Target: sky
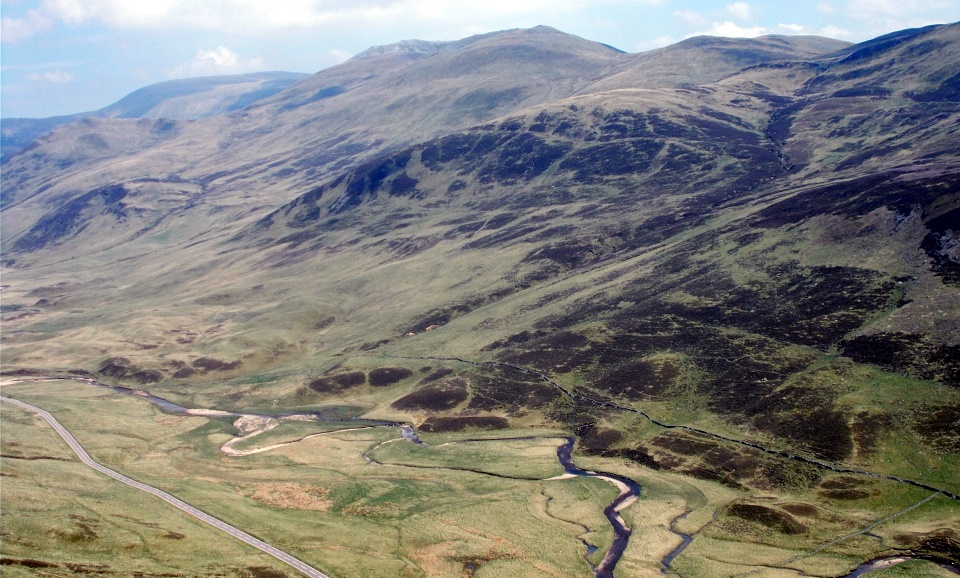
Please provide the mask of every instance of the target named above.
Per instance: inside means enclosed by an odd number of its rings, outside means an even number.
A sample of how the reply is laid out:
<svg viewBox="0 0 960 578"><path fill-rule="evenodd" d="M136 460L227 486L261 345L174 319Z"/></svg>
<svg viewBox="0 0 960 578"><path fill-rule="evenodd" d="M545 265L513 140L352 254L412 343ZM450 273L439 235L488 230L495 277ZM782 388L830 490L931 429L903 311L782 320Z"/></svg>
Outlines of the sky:
<svg viewBox="0 0 960 578"><path fill-rule="evenodd" d="M178 78L275 70L312 73L340 63L370 46L394 43L404 39L453 40L484 32L545 25L630 52L643 52L698 35L749 37L770 34L814 34L858 43L900 29L960 21L960 0L453 0L0 0L0 116L38 118L97 110L146 85Z"/></svg>

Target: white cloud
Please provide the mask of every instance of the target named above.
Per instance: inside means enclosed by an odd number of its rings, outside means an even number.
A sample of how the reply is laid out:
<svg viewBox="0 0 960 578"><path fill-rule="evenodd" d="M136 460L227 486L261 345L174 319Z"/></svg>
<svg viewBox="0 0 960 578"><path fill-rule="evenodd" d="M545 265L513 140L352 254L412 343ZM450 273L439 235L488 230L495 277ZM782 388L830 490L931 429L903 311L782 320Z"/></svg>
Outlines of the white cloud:
<svg viewBox="0 0 960 578"><path fill-rule="evenodd" d="M127 28L164 26L174 24L205 28L242 30L310 26L349 20L375 20L399 17L425 19L441 19L468 20L490 15L507 16L558 9L553 0L464 0L454 3L441 0L143 0L43 0L43 11L52 18L71 24L99 21L115 27ZM570 0L564 9L582 7L596 0ZM639 0L648 4L659 4L665 0Z"/></svg>
<svg viewBox="0 0 960 578"><path fill-rule="evenodd" d="M14 42L42 30L41 21L47 27L56 22L76 26L92 23L101 23L113 28L131 29L176 27L219 30L242 33L260 32L278 28L300 28L345 22L384 23L418 20L464 25L492 18L516 18L525 15L579 11L598 5L615 5L614 0L568 0L559 6L554 0L460 0L453 2L446 0L36 0L41 4L32 21L25 18L5 19L4 38ZM632 0L645 5L662 5L668 0Z"/></svg>
<svg viewBox="0 0 960 578"><path fill-rule="evenodd" d="M352 55L352 53L346 50L342 49L331 49L328 53L331 58L334 62L341 63L349 59Z"/></svg>
<svg viewBox="0 0 960 578"><path fill-rule="evenodd" d="M819 35L839 39L851 37L854 36L852 32L848 30L840 28L834 25L829 25L819 30Z"/></svg>
<svg viewBox="0 0 960 578"><path fill-rule="evenodd" d="M767 28L761 26L751 27L742 27L729 21L723 22L713 22L708 30L705 30L688 36L697 36L701 35L742 38L751 38L771 33Z"/></svg>
<svg viewBox="0 0 960 578"><path fill-rule="evenodd" d="M0 38L3 42L10 43L14 43L29 38L38 33L51 28L53 22L38 10L31 10L22 18L14 18L6 17L0 18Z"/></svg>
<svg viewBox="0 0 960 578"><path fill-rule="evenodd" d="M792 33L798 34L804 31L803 25L797 24L784 24L782 23L777 25L778 28L786 30Z"/></svg>
<svg viewBox="0 0 960 578"><path fill-rule="evenodd" d="M262 58L243 59L236 53L224 46L209 50L198 50L193 60L168 71L166 75L172 78L235 74L264 70L264 62Z"/></svg>
<svg viewBox="0 0 960 578"><path fill-rule="evenodd" d="M857 36L865 33L872 36L892 31L940 23L952 22L956 20L956 4L954 0L845 0L843 11L845 16L859 23Z"/></svg>
<svg viewBox="0 0 960 578"><path fill-rule="evenodd" d="M846 20L852 32L848 35L859 39L866 38L894 31L933 24L953 22L957 20L957 0L824 0L817 5L818 12L831 16L831 20Z"/></svg>
<svg viewBox="0 0 960 578"><path fill-rule="evenodd" d="M44 82L54 84L69 84L75 80L75 75L71 73L62 71L49 71L51 72L39 73L32 73L27 75L27 79L33 82Z"/></svg>
<svg viewBox="0 0 960 578"><path fill-rule="evenodd" d="M909 0L847 0L845 7L850 16L864 18L873 18L877 16L888 15L901 15L913 11Z"/></svg>
<svg viewBox="0 0 960 578"><path fill-rule="evenodd" d="M639 51L644 51L664 47L676 43L678 40L672 36L664 34L650 40L641 42L635 45L635 49Z"/></svg>
<svg viewBox="0 0 960 578"><path fill-rule="evenodd" d="M700 27L706 26L708 24L709 20L700 13L692 10L677 10L673 12L674 17L680 20L689 26Z"/></svg>
<svg viewBox="0 0 960 578"><path fill-rule="evenodd" d="M741 1L726 5L726 11L738 19L745 20L749 20L751 17L751 8L749 4Z"/></svg>

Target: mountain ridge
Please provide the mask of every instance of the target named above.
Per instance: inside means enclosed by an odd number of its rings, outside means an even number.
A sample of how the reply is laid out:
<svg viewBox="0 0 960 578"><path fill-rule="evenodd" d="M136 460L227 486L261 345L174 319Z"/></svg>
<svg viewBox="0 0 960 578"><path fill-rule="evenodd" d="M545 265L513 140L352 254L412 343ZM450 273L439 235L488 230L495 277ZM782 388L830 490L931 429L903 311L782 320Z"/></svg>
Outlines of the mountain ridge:
<svg viewBox="0 0 960 578"><path fill-rule="evenodd" d="M0 118L0 131L3 137L2 158L7 157L23 148L40 136L60 126L90 117L105 118L137 118L190 120L237 110L280 91L297 81L310 75L286 72L264 72L238 75L203 77L166 81L141 88L127 95L118 101L98 110L39 119L27 118Z"/></svg>

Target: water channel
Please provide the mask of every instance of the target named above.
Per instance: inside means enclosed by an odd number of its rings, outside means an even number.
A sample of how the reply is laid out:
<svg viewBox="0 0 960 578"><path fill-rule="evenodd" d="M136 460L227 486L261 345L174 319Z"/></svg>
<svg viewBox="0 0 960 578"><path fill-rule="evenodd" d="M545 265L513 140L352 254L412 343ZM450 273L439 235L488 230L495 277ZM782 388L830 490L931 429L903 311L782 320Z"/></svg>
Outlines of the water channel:
<svg viewBox="0 0 960 578"><path fill-rule="evenodd" d="M567 437L557 450L558 460L567 475L598 478L613 484L620 489L619 496L604 509L604 514L614 531L614 540L600 564L592 567L596 578L613 578L613 573L629 542L632 532L621 517L620 512L638 499L642 491L641 486L632 479L612 474L584 470L576 466L571 456L575 443L575 437ZM190 409L145 391L104 384L93 379L71 377L34 379L28 381L78 381L145 400L170 413L208 417L233 417L254 416L264 418L278 418L304 416L321 422L326 420L319 412L286 412L273 415L248 412L234 412L205 409ZM842 578L858 578L874 571L883 569L913 559L927 559L922 556L905 555L869 560ZM398 428L403 439L412 443L422 444L411 425L402 423L377 420L351 419L362 427L385 427ZM676 530L674 525L688 514L684 514L671 522L670 531L681 538L681 543L661 560L662 572L669 573L671 562L692 542L693 537ZM953 573L960 575L960 570L954 565L940 561L928 560ZM585 542L588 556L595 552L596 548Z"/></svg>
<svg viewBox="0 0 960 578"><path fill-rule="evenodd" d="M621 490L617 498L605 508L604 513L612 525L615 537L610 549L599 565L593 568L596 578L613 578L613 570L625 551L632 531L626 526L619 512L640 496L641 488L639 484L630 479L609 474L586 471L579 468L573 463L572 454L575 438L569 436L557 450L558 460L568 475L578 476L595 477L612 483ZM286 412L274 415L249 412L235 412L207 409L190 409L160 397L155 396L145 391L104 384L89 378L46 378L32 381L78 381L148 401L165 411L176 414L209 417L233 417L254 416L262 418L278 418L303 416L320 421L327 421L317 412ZM355 419L350 421L366 427L385 427L398 428L403 439L412 443L422 443L411 426L403 423L373 420ZM587 555L592 554L596 549L587 544Z"/></svg>

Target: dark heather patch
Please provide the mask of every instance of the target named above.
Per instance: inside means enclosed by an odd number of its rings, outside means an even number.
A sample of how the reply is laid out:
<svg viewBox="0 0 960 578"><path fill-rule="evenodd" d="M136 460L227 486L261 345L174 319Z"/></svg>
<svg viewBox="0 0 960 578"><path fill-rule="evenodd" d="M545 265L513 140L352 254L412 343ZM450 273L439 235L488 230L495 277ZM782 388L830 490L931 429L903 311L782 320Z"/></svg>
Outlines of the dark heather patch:
<svg viewBox="0 0 960 578"><path fill-rule="evenodd" d="M909 214L915 206L926 207L939 200L960 194L960 174L953 174L912 181L896 181L897 173L889 173L859 178L802 192L759 211L750 224L757 228L767 229L793 225L822 214L831 214L853 217L863 216L883 206L899 214Z"/></svg>
<svg viewBox="0 0 960 578"><path fill-rule="evenodd" d="M664 142L654 139L638 139L630 141L620 141L601 144L580 148L570 153L559 166L560 170L572 171L576 182L590 182L613 175L621 175L646 172L650 169L651 163L664 146Z"/></svg>
<svg viewBox="0 0 960 578"><path fill-rule="evenodd" d="M894 282L879 272L849 267L800 267L793 265L784 265L767 270L771 281L749 285L737 285L725 273L708 269L701 270L698 276L680 285L685 291L701 299L694 303L674 304L666 303L663 310L708 324L740 328L773 338L809 346L828 347L859 326L872 314L885 306L895 286Z"/></svg>
<svg viewBox="0 0 960 578"><path fill-rule="evenodd" d="M459 159L464 159L469 155L474 156L481 155L493 151L510 137L509 135L497 134L490 134L483 132L473 132L450 135L431 141L421 147L421 163L432 171L437 172L444 170L445 165ZM463 166L463 170L470 171L475 167Z"/></svg>
<svg viewBox="0 0 960 578"><path fill-rule="evenodd" d="M122 184L107 186L92 190L58 206L53 212L45 214L27 231L14 242L11 248L15 251L30 252L55 244L84 230L93 216L92 211L97 209L101 215L112 215L118 223L127 217L127 208L123 201L128 192Z"/></svg>
<svg viewBox="0 0 960 578"><path fill-rule="evenodd" d="M624 440L623 432L610 428L593 428L585 435L580 440L581 447L589 452L596 452L617 444Z"/></svg>
<svg viewBox="0 0 960 578"><path fill-rule="evenodd" d="M176 379L183 379L191 377L197 373L196 369L189 367L182 367L175 372L172 377Z"/></svg>
<svg viewBox="0 0 960 578"><path fill-rule="evenodd" d="M913 412L914 416L910 428L927 444L939 452L946 454L960 452L960 405L948 405L944 406L925 406Z"/></svg>
<svg viewBox="0 0 960 578"><path fill-rule="evenodd" d="M429 417L418 427L419 431L436 433L445 432L456 432L463 431L467 429L498 430L509 428L509 422L506 418L494 416L469 416L465 417L447 416Z"/></svg>
<svg viewBox="0 0 960 578"><path fill-rule="evenodd" d="M806 533L807 528L789 514L780 510L761 505L751 504L733 504L727 508L726 514L757 523L781 533L793 535Z"/></svg>
<svg viewBox="0 0 960 578"><path fill-rule="evenodd" d="M850 427L853 440L858 455L863 456L874 455L881 437L888 431L893 431L896 425L895 419L892 415L884 414L871 414L865 411L861 411L856 416Z"/></svg>
<svg viewBox="0 0 960 578"><path fill-rule="evenodd" d="M919 555L929 557L933 560L947 562L955 566L960 564L960 532L952 529L945 528L941 528L929 535L924 537L917 546L913 546L913 551Z"/></svg>
<svg viewBox="0 0 960 578"><path fill-rule="evenodd" d="M502 213L487 220L483 227L485 229L498 229L511 222L517 219L517 215L510 213Z"/></svg>
<svg viewBox="0 0 960 578"><path fill-rule="evenodd" d="M619 458L633 461L654 470L659 470L677 465L669 460L665 463L657 459L649 453L648 449L639 443L635 448L617 448L613 449L606 447L590 448L584 447L583 451L590 455L597 455L603 457L608 457Z"/></svg>
<svg viewBox="0 0 960 578"><path fill-rule="evenodd" d="M825 489L846 489L859 488L865 483L860 479L848 476L838 476L825 479L818 486Z"/></svg>
<svg viewBox="0 0 960 578"><path fill-rule="evenodd" d="M467 182L461 179L457 179L452 182L448 187L447 194L452 194L463 190L468 186Z"/></svg>
<svg viewBox="0 0 960 578"><path fill-rule="evenodd" d="M795 400L791 400L782 408L775 407L784 403L778 400L770 403L772 412L757 417L753 422L758 428L772 433L783 439L788 439L798 446L813 452L816 457L827 460L840 461L849 457L853 449L853 441L847 417L844 412L830 407L830 402L812 399L814 397L801 392ZM805 408L803 400L808 400L811 404Z"/></svg>
<svg viewBox="0 0 960 578"><path fill-rule="evenodd" d="M383 368L377 368L370 371L368 376L370 385L380 387L392 385L410 377L413 375L413 371L404 367L385 367Z"/></svg>
<svg viewBox="0 0 960 578"><path fill-rule="evenodd" d="M123 357L113 357L102 362L98 369L99 374L120 379L121 378L132 372L137 370L136 366L132 366L132 361Z"/></svg>
<svg viewBox="0 0 960 578"><path fill-rule="evenodd" d="M952 251L956 251L957 238L960 233L960 208L956 208L924 223L930 231L921 242L921 247L927 254L931 261L931 267L934 272L943 279L944 283L952 285L960 285L960 264L953 255Z"/></svg>
<svg viewBox="0 0 960 578"><path fill-rule="evenodd" d="M927 335L896 332L882 332L874 334L857 336L840 342L839 347L841 353L860 363L872 364L892 372L905 373L923 379L936 380L954 387L960 387L960 347L932 342Z"/></svg>
<svg viewBox="0 0 960 578"><path fill-rule="evenodd" d="M905 95L918 102L960 102L960 74L956 74L942 81L940 85L934 89L923 92L909 92Z"/></svg>
<svg viewBox="0 0 960 578"><path fill-rule="evenodd" d="M154 369L146 369L130 374L128 378L141 384L149 384L158 382L163 379L165 374L162 371Z"/></svg>
<svg viewBox="0 0 960 578"><path fill-rule="evenodd" d="M877 493L868 487L866 487L866 482L860 479L848 476L834 476L821 481L819 485L818 494L827 499L844 501L849 500L858 500L873 496Z"/></svg>
<svg viewBox="0 0 960 578"><path fill-rule="evenodd" d="M871 497L876 494L871 491L859 489L846 489L842 490L822 490L817 493L825 499L844 501L851 500L859 500Z"/></svg>
<svg viewBox="0 0 960 578"><path fill-rule="evenodd" d="M410 257L427 250L431 248L440 242L440 237L406 237L392 240L387 243L387 246L397 259L402 259Z"/></svg>
<svg viewBox="0 0 960 578"><path fill-rule="evenodd" d="M466 223L449 230L444 234L444 238L450 239L462 236L470 237L474 233L484 227L484 221L474 221L476 222Z"/></svg>
<svg viewBox="0 0 960 578"><path fill-rule="evenodd" d="M580 361L584 366L590 362L582 360L586 354L578 349L589 344L589 340L583 336L569 331L559 331L549 334L539 329L536 333L526 335L522 333L514 335L504 341L496 342L487 347L491 349L513 346L512 351L500 355L503 360L516 365L530 367L546 373L568 373L577 368Z"/></svg>
<svg viewBox="0 0 960 578"><path fill-rule="evenodd" d="M455 372L454 370L447 368L438 368L438 369L430 373L421 379L418 383L420 386L437 381ZM422 370L425 371L429 371L429 367Z"/></svg>
<svg viewBox="0 0 960 578"><path fill-rule="evenodd" d="M458 98L453 104L454 108L460 110L462 114L466 114L474 118L479 119L486 117L493 111L499 107L516 102L522 99L524 94L524 88L515 87L510 89L498 90L477 89Z"/></svg>
<svg viewBox="0 0 960 578"><path fill-rule="evenodd" d="M241 361L237 360L232 362L228 362L208 357L200 357L192 362L192 367L205 371L228 371L236 369L241 365Z"/></svg>
<svg viewBox="0 0 960 578"><path fill-rule="evenodd" d="M389 193L392 196L411 196L416 192L416 188L418 181L408 176L406 172L403 172L392 180Z"/></svg>
<svg viewBox="0 0 960 578"><path fill-rule="evenodd" d="M468 393L465 380L461 378L450 378L445 380L430 384L396 400L390 406L396 409L409 410L440 411L447 411L456 407L467 399Z"/></svg>
<svg viewBox="0 0 960 578"><path fill-rule="evenodd" d="M471 374L470 379L473 395L468 406L468 410L485 412L499 410L517 412L525 408L536 409L543 408L561 395L554 387L534 377L504 368L502 369L492 368L481 373Z"/></svg>
<svg viewBox="0 0 960 578"><path fill-rule="evenodd" d="M411 158L411 150L406 150L387 157L378 158L364 164L352 171L345 179L346 186L344 191L330 207L329 212L335 214L340 213L357 206L363 201L376 198L384 183L391 176L402 172ZM338 186L331 183L331 188Z"/></svg>
<svg viewBox="0 0 960 578"><path fill-rule="evenodd" d="M347 372L329 373L314 379L308 383L308 387L312 390L319 393L336 393L346 389L357 387L366 383L366 375L361 371L345 371Z"/></svg>
<svg viewBox="0 0 960 578"><path fill-rule="evenodd" d="M705 454L709 451L717 447L717 443L707 440L694 438L682 433L668 432L657 436L650 442L655 446L669 450L675 453L687 456L695 456Z"/></svg>
<svg viewBox="0 0 960 578"><path fill-rule="evenodd" d="M250 578L288 578L288 574L268 567L258 566L251 566L246 568L246 572L249 573Z"/></svg>
<svg viewBox="0 0 960 578"><path fill-rule="evenodd" d="M346 92L346 90L343 86L335 85L320 89L315 93L305 99L285 104L280 108L280 111L292 110L310 103L334 97Z"/></svg>
<svg viewBox="0 0 960 578"><path fill-rule="evenodd" d="M0 559L0 565L18 565L30 568L60 568L59 564L35 559L20 559L4 557Z"/></svg>
<svg viewBox="0 0 960 578"><path fill-rule="evenodd" d="M655 399L667 392L679 373L679 368L669 361L653 360L635 360L621 365L602 378L604 389L609 392L634 400L646 399L650 398Z"/></svg>
<svg viewBox="0 0 960 578"><path fill-rule="evenodd" d="M593 244L587 241L576 239L573 239L543 246L529 253L522 261L529 262L541 260L548 260L566 267L574 268L597 258Z"/></svg>
<svg viewBox="0 0 960 578"><path fill-rule="evenodd" d="M508 347L526 342L532 339L535 334L525 330L515 334L511 335L507 337L493 342L481 349L481 351L491 351Z"/></svg>
<svg viewBox="0 0 960 578"><path fill-rule="evenodd" d="M817 517L819 514L819 509L815 506L811 504L799 503L791 503L787 504L783 504L779 507L790 514L807 517Z"/></svg>

